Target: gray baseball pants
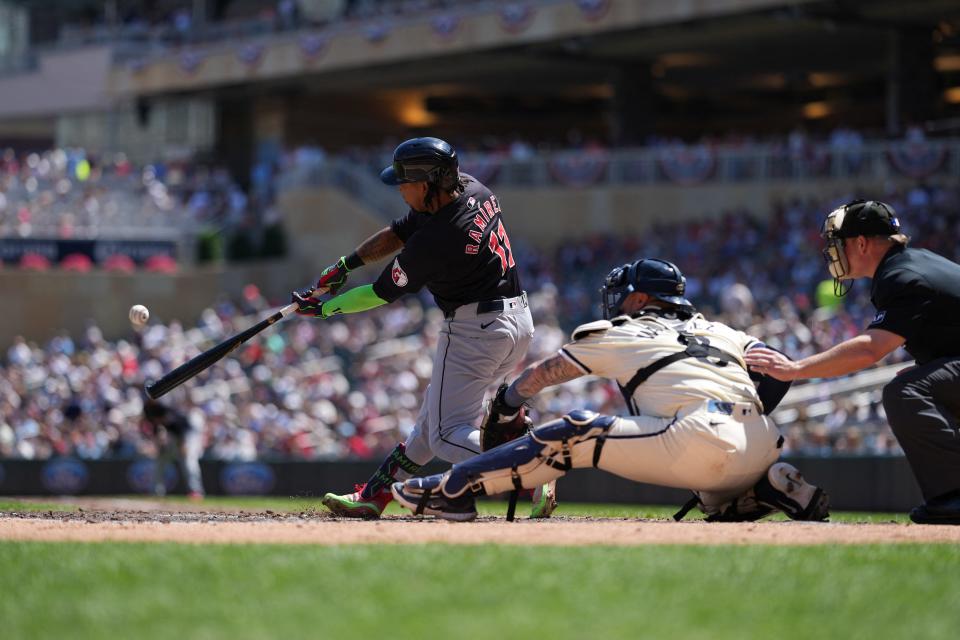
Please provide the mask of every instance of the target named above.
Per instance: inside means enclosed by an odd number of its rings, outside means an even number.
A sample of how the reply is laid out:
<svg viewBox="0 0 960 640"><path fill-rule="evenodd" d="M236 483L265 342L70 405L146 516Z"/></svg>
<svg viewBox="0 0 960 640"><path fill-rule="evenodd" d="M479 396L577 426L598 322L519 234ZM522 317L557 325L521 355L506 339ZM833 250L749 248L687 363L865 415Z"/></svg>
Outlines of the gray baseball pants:
<svg viewBox="0 0 960 640"><path fill-rule="evenodd" d="M534 332L533 321L524 296L505 300L503 311L476 314L477 304L464 305L446 320L438 340L431 379L415 425L405 444L407 457L421 466L436 457L452 463L464 461L480 453L479 425L482 415L483 400L488 389L498 384L521 365Z"/></svg>

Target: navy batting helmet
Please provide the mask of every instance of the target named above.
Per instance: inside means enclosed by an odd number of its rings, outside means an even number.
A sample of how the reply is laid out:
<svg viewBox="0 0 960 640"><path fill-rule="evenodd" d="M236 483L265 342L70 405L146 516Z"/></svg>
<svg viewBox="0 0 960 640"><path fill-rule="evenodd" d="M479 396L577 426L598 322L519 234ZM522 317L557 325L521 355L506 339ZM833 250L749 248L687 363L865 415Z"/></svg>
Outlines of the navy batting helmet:
<svg viewBox="0 0 960 640"><path fill-rule="evenodd" d="M394 185L404 183L425 181L436 185L441 189L448 192L455 189L459 179L459 165L456 153L450 144L440 139L431 137L409 139L402 143L395 149L392 164L381 172L380 177L385 184Z"/></svg>
<svg viewBox="0 0 960 640"><path fill-rule="evenodd" d="M684 297L686 280L682 273L673 263L663 260L651 258L643 258L631 264L625 264L612 270L607 276L601 290L604 318L608 319L621 315L621 306L629 294L635 292L647 293L656 299L674 306L693 308L692 304Z"/></svg>

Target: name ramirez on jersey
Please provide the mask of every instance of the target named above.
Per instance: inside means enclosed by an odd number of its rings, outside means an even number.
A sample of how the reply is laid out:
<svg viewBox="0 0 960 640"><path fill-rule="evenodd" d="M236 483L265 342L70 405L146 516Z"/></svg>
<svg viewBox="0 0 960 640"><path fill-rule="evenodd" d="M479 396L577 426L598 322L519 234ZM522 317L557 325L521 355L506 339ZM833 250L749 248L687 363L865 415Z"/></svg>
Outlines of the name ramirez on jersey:
<svg viewBox="0 0 960 640"><path fill-rule="evenodd" d="M448 313L465 304L494 299L516 297L522 293L521 283L502 218L502 213L497 198L486 187L471 176L460 173L467 187L459 197L433 214L411 210L404 217L391 222L391 229L404 243L403 249L381 274L373 286L375 294L389 303L405 294L419 291L424 285L431 292L442 311Z"/></svg>

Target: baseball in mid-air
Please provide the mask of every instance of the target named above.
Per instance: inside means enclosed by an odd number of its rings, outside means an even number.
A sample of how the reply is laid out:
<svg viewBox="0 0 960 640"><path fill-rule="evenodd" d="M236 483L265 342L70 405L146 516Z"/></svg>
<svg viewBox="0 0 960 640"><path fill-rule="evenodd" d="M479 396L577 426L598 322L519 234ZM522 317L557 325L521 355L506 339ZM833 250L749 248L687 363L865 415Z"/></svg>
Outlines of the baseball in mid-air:
<svg viewBox="0 0 960 640"><path fill-rule="evenodd" d="M149 310L143 305L138 304L131 307L129 311L129 318L132 323L137 326L141 326L146 324L149 318Z"/></svg>

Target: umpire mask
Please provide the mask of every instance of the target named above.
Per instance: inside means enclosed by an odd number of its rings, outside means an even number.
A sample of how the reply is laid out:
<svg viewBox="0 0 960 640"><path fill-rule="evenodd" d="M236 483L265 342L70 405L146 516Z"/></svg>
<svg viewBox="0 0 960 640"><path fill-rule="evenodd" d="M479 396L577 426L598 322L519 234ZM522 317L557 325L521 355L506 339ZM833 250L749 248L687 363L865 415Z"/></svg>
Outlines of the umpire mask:
<svg viewBox="0 0 960 640"><path fill-rule="evenodd" d="M839 234L846 214L846 205L831 212L824 221L821 232L821 236L826 241L826 245L822 252L825 261L829 272L834 279L834 292L839 298L847 294L852 284L848 277L849 271L849 264L844 247L844 238Z"/></svg>
<svg viewBox="0 0 960 640"><path fill-rule="evenodd" d="M844 239L861 236L893 238L901 233L900 224L895 212L889 205L879 201L855 200L831 212L824 222L821 234L827 243L823 253L828 269L834 280L834 291L837 296L844 296L851 287L851 279L849 261L844 248Z"/></svg>

